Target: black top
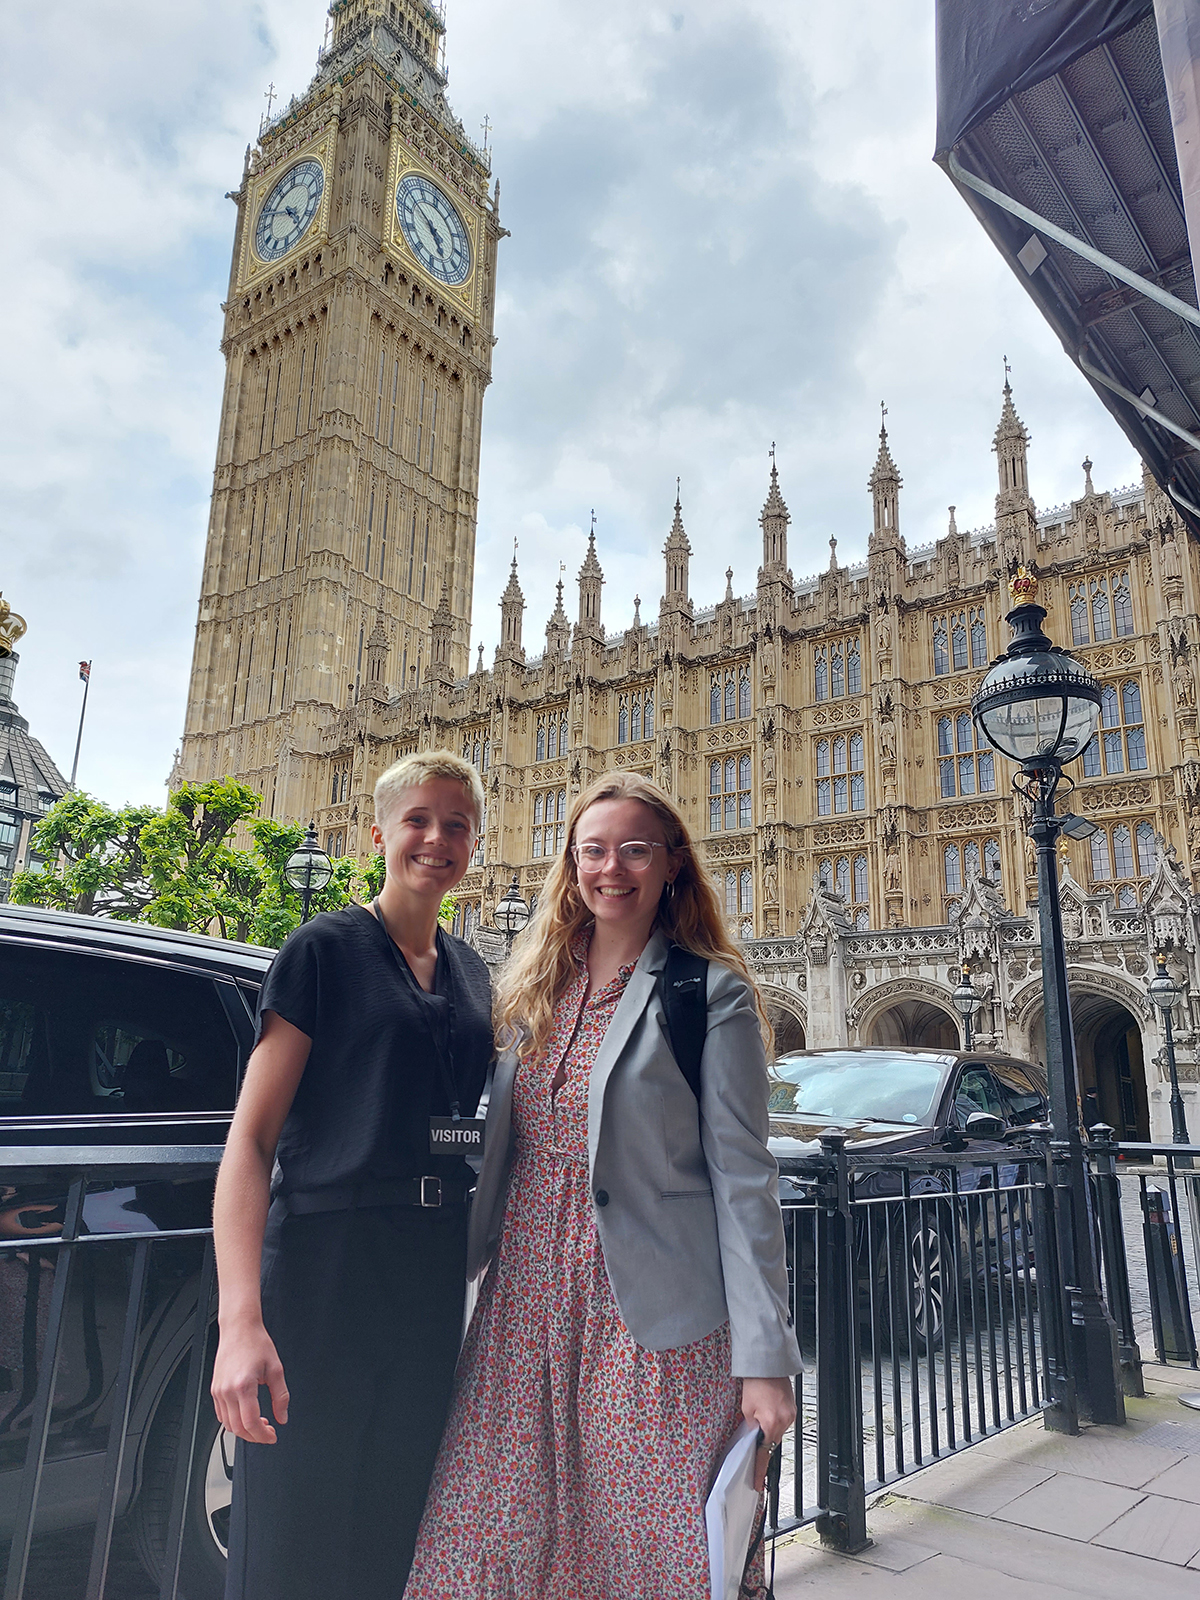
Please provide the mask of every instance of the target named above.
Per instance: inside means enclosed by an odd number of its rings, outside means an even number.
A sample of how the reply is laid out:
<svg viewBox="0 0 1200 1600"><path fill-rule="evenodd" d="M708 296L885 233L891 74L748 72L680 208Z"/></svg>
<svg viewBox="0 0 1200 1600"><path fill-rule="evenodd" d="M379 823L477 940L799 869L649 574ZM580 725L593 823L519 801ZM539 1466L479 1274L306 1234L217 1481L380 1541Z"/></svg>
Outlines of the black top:
<svg viewBox="0 0 1200 1600"><path fill-rule="evenodd" d="M472 1176L461 1157L429 1153L429 1117L450 1115L451 1105L436 1044L436 1029L452 1047L450 1058L462 1117L475 1114L493 1052L490 982L485 962L468 945L438 928L435 994L426 994L404 968L403 959L374 914L354 904L340 911L321 914L291 934L271 965L260 995L256 1038L261 1035L264 1011L273 1011L310 1037L312 1047L277 1148L282 1194L432 1174L448 1182Z"/></svg>

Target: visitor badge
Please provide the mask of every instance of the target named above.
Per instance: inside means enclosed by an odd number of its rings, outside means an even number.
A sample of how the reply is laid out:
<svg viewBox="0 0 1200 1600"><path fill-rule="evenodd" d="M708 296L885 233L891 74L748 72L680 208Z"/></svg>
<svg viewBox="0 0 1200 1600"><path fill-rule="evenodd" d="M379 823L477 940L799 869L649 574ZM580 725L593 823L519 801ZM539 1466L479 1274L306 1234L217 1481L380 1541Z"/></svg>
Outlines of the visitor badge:
<svg viewBox="0 0 1200 1600"><path fill-rule="evenodd" d="M458 1155L466 1157L483 1156L485 1120L481 1118L466 1118L438 1117L430 1117L430 1153L434 1155Z"/></svg>

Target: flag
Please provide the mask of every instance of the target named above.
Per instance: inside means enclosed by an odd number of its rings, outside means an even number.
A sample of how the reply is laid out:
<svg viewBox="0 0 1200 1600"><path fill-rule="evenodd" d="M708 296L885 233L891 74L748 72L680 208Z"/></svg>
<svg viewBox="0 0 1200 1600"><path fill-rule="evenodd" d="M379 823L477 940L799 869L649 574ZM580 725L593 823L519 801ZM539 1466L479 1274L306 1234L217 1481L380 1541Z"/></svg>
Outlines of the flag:
<svg viewBox="0 0 1200 1600"><path fill-rule="evenodd" d="M90 678L90 671L91 665L90 661L81 661L79 664L79 676L81 681L88 682Z"/></svg>

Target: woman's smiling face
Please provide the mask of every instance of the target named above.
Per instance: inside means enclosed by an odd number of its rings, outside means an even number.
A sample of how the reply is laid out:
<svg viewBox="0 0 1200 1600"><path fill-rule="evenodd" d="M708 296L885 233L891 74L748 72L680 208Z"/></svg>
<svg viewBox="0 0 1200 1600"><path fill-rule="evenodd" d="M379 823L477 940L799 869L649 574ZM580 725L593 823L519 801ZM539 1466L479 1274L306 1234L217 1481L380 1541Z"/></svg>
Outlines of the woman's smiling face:
<svg viewBox="0 0 1200 1600"><path fill-rule="evenodd" d="M641 930L647 938L655 920L664 886L675 878L679 865L666 845L663 825L652 808L638 799L607 799L589 806L579 819L573 842L575 846L599 846L606 852L599 872L576 869L581 897L598 924L623 931ZM662 847L652 849L652 859L646 870L634 871L619 858L618 846L634 840Z"/></svg>
<svg viewBox="0 0 1200 1600"><path fill-rule="evenodd" d="M396 889L422 899L440 899L458 884L468 867L476 836L476 825L470 800L461 783L452 778L435 778L401 792L381 824L372 825L372 840L385 857L388 883Z"/></svg>

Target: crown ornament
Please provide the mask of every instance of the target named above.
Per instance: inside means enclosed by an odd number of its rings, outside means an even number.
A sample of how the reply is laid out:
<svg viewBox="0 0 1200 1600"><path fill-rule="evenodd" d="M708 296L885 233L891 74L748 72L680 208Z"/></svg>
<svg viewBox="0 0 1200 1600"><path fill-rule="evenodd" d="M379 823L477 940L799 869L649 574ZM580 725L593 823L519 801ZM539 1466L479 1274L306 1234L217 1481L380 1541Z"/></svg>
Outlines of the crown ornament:
<svg viewBox="0 0 1200 1600"><path fill-rule="evenodd" d="M1018 567L1017 571L1008 584L1009 593L1015 605L1025 605L1033 602L1036 596L1038 581L1035 575L1022 565Z"/></svg>
<svg viewBox="0 0 1200 1600"><path fill-rule="evenodd" d="M0 658L5 658L13 654L16 644L28 629L25 619L13 611L9 604L0 593Z"/></svg>

